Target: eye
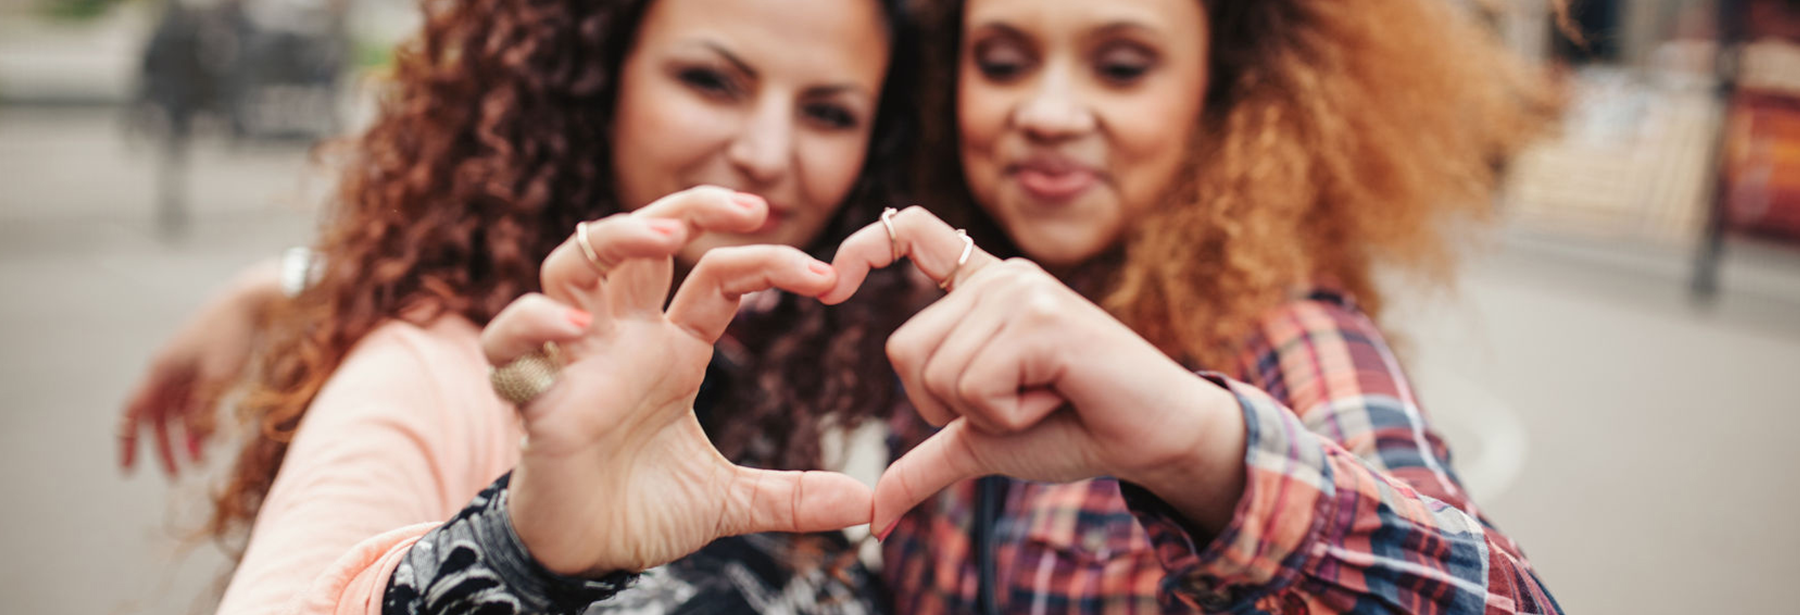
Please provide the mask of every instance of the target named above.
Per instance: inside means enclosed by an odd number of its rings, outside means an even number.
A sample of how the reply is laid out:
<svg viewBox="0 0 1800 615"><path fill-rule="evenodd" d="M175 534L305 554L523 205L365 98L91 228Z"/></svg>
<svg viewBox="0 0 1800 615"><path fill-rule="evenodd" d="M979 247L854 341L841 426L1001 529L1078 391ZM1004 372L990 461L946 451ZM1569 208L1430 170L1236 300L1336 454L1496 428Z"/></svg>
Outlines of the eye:
<svg viewBox="0 0 1800 615"><path fill-rule="evenodd" d="M985 78L997 82L1005 82L1013 80L1023 75L1029 70L1032 60L1031 55L1017 44L1006 42L993 41L980 43L973 50L973 60L976 67Z"/></svg>
<svg viewBox="0 0 1800 615"><path fill-rule="evenodd" d="M840 105L829 103L807 103L802 108L803 115L817 124L830 129L847 129L856 127L858 123L858 118L853 112Z"/></svg>
<svg viewBox="0 0 1800 615"><path fill-rule="evenodd" d="M1101 80L1116 86L1129 86L1141 80L1156 64L1156 57L1153 53L1135 46L1118 46L1106 50L1099 54L1094 63L1094 71Z"/></svg>
<svg viewBox="0 0 1800 615"><path fill-rule="evenodd" d="M708 68L689 68L678 71L678 79L691 88L705 95L717 97L727 97L735 93L735 85L727 75L719 71Z"/></svg>

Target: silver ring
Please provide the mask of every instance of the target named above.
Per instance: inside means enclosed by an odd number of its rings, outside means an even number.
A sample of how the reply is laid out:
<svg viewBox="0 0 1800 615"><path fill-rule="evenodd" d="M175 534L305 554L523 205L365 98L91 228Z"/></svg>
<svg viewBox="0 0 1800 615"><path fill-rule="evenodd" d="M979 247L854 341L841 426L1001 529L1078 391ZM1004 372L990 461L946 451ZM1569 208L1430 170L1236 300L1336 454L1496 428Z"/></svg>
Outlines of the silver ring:
<svg viewBox="0 0 1800 615"><path fill-rule="evenodd" d="M880 220L883 225L890 240L891 258L892 263L897 263L902 256L895 228L892 221L893 218L899 211L893 207L889 207L884 209L880 216Z"/></svg>
<svg viewBox="0 0 1800 615"><path fill-rule="evenodd" d="M535 350L515 359L503 366L490 367L490 383L496 393L503 399L517 406L522 407L552 387L556 382L562 366L562 353L557 345L547 342L541 349Z"/></svg>
<svg viewBox="0 0 1800 615"><path fill-rule="evenodd" d="M612 267L602 261L597 251L589 242L588 226L589 222L584 221L577 224L576 232L578 245L590 265L599 275L602 280L606 279Z"/></svg>
<svg viewBox="0 0 1800 615"><path fill-rule="evenodd" d="M957 236L962 239L964 243L963 249L952 270L938 283L938 287L942 290L949 292L957 273L962 269L971 256L974 248L974 242L964 229L956 229Z"/></svg>

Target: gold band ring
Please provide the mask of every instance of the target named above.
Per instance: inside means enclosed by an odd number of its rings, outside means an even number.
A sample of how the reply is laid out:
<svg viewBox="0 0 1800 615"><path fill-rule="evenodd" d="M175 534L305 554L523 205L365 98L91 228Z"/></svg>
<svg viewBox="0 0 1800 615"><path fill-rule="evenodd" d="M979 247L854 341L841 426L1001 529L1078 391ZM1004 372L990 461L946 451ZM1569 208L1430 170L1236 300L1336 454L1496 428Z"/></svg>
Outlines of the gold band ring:
<svg viewBox="0 0 1800 615"><path fill-rule="evenodd" d="M576 233L578 246L592 268L598 273L600 278L604 281L610 272L611 266L602 261L597 251L589 242L588 222L584 221L577 224Z"/></svg>
<svg viewBox="0 0 1800 615"><path fill-rule="evenodd" d="M938 287L946 292L950 292L957 273L963 268L971 256L974 249L974 242L964 229L956 229L957 236L964 242L963 248L952 270L938 283Z"/></svg>
<svg viewBox="0 0 1800 615"><path fill-rule="evenodd" d="M897 209L890 207L884 209L880 216L880 220L883 225L890 240L890 244L892 257L892 263L897 263L900 259L902 255L895 228L892 221L893 217L898 213Z"/></svg>

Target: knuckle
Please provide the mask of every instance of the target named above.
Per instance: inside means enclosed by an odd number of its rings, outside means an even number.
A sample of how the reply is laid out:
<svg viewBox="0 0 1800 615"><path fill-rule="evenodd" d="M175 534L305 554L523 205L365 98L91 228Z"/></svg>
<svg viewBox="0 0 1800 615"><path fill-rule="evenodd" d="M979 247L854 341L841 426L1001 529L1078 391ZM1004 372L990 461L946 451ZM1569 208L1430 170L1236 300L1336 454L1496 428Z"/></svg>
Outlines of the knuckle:
<svg viewBox="0 0 1800 615"><path fill-rule="evenodd" d="M910 363L910 351L901 333L897 332L894 336L890 337L884 346L884 350L889 360L891 365L896 367Z"/></svg>
<svg viewBox="0 0 1800 615"><path fill-rule="evenodd" d="M1017 275L1043 275L1047 273L1035 262L1025 258L1019 257L1012 257L1004 260L1002 263L1006 270Z"/></svg>
<svg viewBox="0 0 1800 615"><path fill-rule="evenodd" d="M1036 324L1043 324L1054 323L1061 319L1064 308L1057 297L1040 289L1032 288L1021 292L1018 297L1019 305L1019 318L1027 323Z"/></svg>
<svg viewBox="0 0 1800 615"><path fill-rule="evenodd" d="M929 392L941 399L961 401L962 386L957 382L958 371L943 360L927 365L922 375L924 380L923 384Z"/></svg>
<svg viewBox="0 0 1800 615"><path fill-rule="evenodd" d="M894 216L895 227L903 234L902 239L905 239L904 234L909 230L916 231L924 224L937 219L930 211L919 205L910 205Z"/></svg>
<svg viewBox="0 0 1800 615"><path fill-rule="evenodd" d="M956 398L963 404L972 410L1006 426L1005 416L1000 413L993 412L993 408L985 400L974 379L970 378L959 378L953 386Z"/></svg>
<svg viewBox="0 0 1800 615"><path fill-rule="evenodd" d="M729 199L735 191L721 186L708 184L697 186L687 191L689 197L694 198L694 203L715 206L729 205Z"/></svg>

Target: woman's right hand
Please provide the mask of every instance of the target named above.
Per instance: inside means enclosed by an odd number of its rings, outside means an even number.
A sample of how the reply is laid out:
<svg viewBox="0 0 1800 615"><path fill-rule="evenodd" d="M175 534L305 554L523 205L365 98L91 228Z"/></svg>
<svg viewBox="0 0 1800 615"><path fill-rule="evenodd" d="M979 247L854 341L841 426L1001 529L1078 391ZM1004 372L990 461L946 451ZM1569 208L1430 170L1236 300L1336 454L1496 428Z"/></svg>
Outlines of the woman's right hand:
<svg viewBox="0 0 1800 615"><path fill-rule="evenodd" d="M516 531L536 560L554 573L592 577L620 570L639 571L678 559L723 536L766 531L795 532L823 531L868 523L872 508L871 490L851 477L830 472L783 472L746 468L729 463L710 443L691 409L715 343L732 319L744 294L774 288L814 297L833 287L836 277L831 267L787 246L759 245L712 249L695 265L665 311L664 304L673 276L673 255L692 237L707 230L747 232L759 226L768 212L761 198L717 188L698 188L671 195L639 210L589 223L589 242L601 262L592 264L573 237L550 255L543 268L545 294L521 297L497 316L483 332L482 343L490 364L503 365L552 341L560 346L564 364L554 385L520 407L526 436L511 482L508 509Z"/></svg>

